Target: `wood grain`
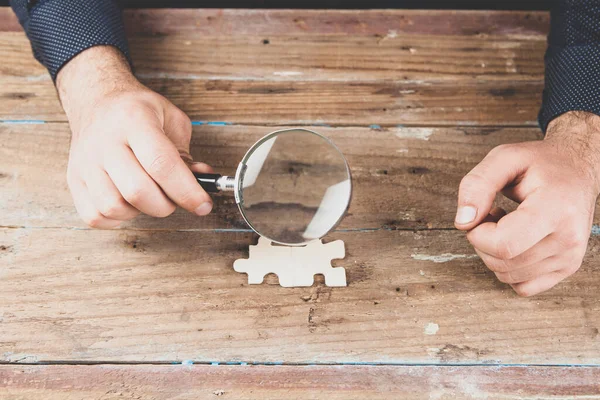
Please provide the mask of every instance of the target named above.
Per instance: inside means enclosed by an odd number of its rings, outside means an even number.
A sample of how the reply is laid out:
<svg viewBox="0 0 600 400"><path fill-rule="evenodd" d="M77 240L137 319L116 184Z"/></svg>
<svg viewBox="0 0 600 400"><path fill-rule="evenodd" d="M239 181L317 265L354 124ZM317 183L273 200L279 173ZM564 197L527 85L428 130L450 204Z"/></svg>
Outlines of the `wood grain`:
<svg viewBox="0 0 600 400"><path fill-rule="evenodd" d="M227 399L285 398L290 399L432 399L530 399L549 398L594 399L600 398L600 368L535 367L460 367L418 366L394 367L350 366L217 366L195 365L162 366L150 365L125 366L117 365L83 366L65 366L0 366L0 388L4 390L4 399L11 400L30 398L42 398L49 400L138 398L149 399L213 399L218 396Z"/></svg>
<svg viewBox="0 0 600 400"><path fill-rule="evenodd" d="M174 10L163 12L142 10L129 13L132 54L138 76L146 84L171 99L194 119L253 124L301 124L310 123L378 125L417 124L422 125L535 125L541 97L547 15L543 13L512 13L434 12L430 13L397 11L325 12L303 11L297 15L288 11L192 11ZM0 119L65 121L47 72L34 61L24 34L15 31L10 23L0 37L0 56L4 60L0 73L4 83L0 89ZM2 19L11 18L5 9ZM237 17L245 23L232 23Z"/></svg>
<svg viewBox="0 0 600 400"><path fill-rule="evenodd" d="M315 80L319 81L336 80L350 81L401 80L424 81L451 80L455 83L466 80L540 80L543 75L543 57L546 46L545 36L518 38L502 36L489 38L477 36L407 35L390 34L386 36L366 35L339 36L331 35L298 35L254 36L248 35L232 36L189 32L156 37L132 36L129 40L133 60L138 76L145 78L150 77L212 79L295 81ZM32 60L29 42L24 34L0 33L0 54L5 61L0 70L1 75L24 78L29 80L49 78L41 66Z"/></svg>
<svg viewBox="0 0 600 400"><path fill-rule="evenodd" d="M261 10L227 9L138 9L124 11L124 19L130 36L139 34L160 36L175 33L192 33L234 35L258 35L281 34L300 35L325 34L341 36L363 34L386 35L390 29L403 34L422 34L472 36L509 35L518 37L546 35L549 24L549 12L479 11L394 10ZM9 7L0 7L0 31L9 32L22 31L16 17Z"/></svg>
<svg viewBox="0 0 600 400"><path fill-rule="evenodd" d="M535 119L540 103L548 14L523 12L222 10L129 10L124 13L137 74L146 85L168 97L197 121L219 121L219 126L195 126L191 153L223 173L232 173L245 151L255 140L279 126L308 125L332 138L350 160L356 190L349 216L327 240L344 239L348 257L333 264L347 268L349 288L326 288L320 279L310 288L283 289L272 275L260 286L247 286L245 276L232 271L233 260L247 257L247 246L257 240L243 223L230 196L217 197L213 215L198 219L180 211L163 221L142 217L113 232L86 229L75 214L64 179L69 139L68 126L47 73L35 60L12 11L0 8L0 136L0 363L171 363L175 362L289 364L285 366L131 365L0 365L0 397L14 399L41 397L49 399L138 397L212 398L220 394L230 398L599 398L600 330L599 236L593 234L582 270L553 289L532 299L519 298L483 266L462 234L452 229L458 181L495 145L541 138ZM517 364L580 365L576 367L467 366L463 364ZM24 126L8 120L28 120ZM401 366L416 363L437 366Z"/></svg>
<svg viewBox="0 0 600 400"><path fill-rule="evenodd" d="M488 151L499 144L539 139L540 135L538 128L483 128L477 127L453 128L371 128L349 127L344 128L312 127L317 131L331 138L346 156L353 174L354 194L350 212L341 225L340 229L420 229L453 227L458 185L463 176L485 156ZM84 227L74 209L65 178L69 144L69 133L67 124L54 123L38 125L22 125L0 124L0 206L4 211L0 217L0 226L55 227ZM255 141L276 128L263 126L204 126L194 126L191 149L194 158L208 163L222 174L233 174L244 154ZM209 217L198 218L180 210L167 219L156 219L142 216L125 227L132 229L188 229L247 228L230 194L215 195L215 209ZM500 204L510 209L514 207L513 203L505 200Z"/></svg>
<svg viewBox="0 0 600 400"><path fill-rule="evenodd" d="M246 276L232 271L233 260L247 257L247 246L257 239L250 233L154 231L108 231L40 228L0 230L0 278L3 283L0 293L1 338L0 353L4 362L102 361L144 362L194 360L203 362L224 361L308 363L485 363L600 364L600 325L599 236L593 236L582 270L555 288L531 299L521 298L494 277L475 256L463 234L455 231L409 232L405 231L337 232L326 240L342 239L346 242L347 259L334 261L334 265L347 267L348 288L326 288L320 283L308 288L282 288L274 284L246 285Z"/></svg>
<svg viewBox="0 0 600 400"><path fill-rule="evenodd" d="M211 121L224 121L238 124L285 125L326 124L341 126L366 126L373 124L392 126L407 124L424 126L439 125L466 125L537 126L536 117L541 100L542 82L463 82L459 85L451 82L441 82L433 84L394 82L278 82L149 78L141 80L152 89L162 94L187 113L192 120ZM26 82L10 78L5 80L0 88L0 119L62 121L66 119L55 93L55 89L49 82L37 81Z"/></svg>

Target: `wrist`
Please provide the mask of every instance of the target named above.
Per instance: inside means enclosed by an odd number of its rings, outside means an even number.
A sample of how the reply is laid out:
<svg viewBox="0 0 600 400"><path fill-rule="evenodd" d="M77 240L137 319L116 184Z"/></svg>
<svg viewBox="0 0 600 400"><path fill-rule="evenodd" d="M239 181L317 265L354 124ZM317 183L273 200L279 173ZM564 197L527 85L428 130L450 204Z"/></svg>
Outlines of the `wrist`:
<svg viewBox="0 0 600 400"><path fill-rule="evenodd" d="M551 121L548 127L545 140L549 142L553 142L560 146L560 151L570 152L574 159L582 162L584 166L591 174L594 180L596 191L596 195L600 190L600 116L592 113L580 111L571 111L560 116Z"/></svg>
<svg viewBox="0 0 600 400"><path fill-rule="evenodd" d="M59 96L64 110L70 123L77 126L80 119L90 112L99 101L114 93L129 90L135 90L142 87L133 74L127 60L119 50L111 46L95 46L80 53L68 62L58 73L56 83Z"/></svg>

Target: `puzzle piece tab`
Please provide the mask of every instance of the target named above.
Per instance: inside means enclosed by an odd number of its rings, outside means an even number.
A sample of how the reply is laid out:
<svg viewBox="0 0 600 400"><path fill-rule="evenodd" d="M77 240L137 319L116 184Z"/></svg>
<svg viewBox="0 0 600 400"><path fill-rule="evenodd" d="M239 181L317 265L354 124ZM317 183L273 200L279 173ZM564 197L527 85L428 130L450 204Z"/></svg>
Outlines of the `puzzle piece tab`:
<svg viewBox="0 0 600 400"><path fill-rule="evenodd" d="M265 276L271 272L278 276L280 285L284 287L293 287L312 286L315 274L322 274L325 278L325 285L330 286L346 286L346 273L343 267L332 267L330 262L334 259L343 259L345 255L344 241L338 240L325 244L320 240L315 240L302 247L297 247L273 245L269 240L259 237L258 244L249 246L249 259L239 259L234 262L234 271L248 274L248 284L259 284L263 282Z"/></svg>

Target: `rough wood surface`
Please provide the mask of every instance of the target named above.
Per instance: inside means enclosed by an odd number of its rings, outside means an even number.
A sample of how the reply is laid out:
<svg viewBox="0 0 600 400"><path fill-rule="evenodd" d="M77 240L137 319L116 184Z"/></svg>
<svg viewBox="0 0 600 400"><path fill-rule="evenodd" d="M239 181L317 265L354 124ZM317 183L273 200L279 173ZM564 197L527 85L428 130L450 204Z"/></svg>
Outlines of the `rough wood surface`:
<svg viewBox="0 0 600 400"><path fill-rule="evenodd" d="M522 38L502 36L492 38L463 36L401 35L395 32L384 37L373 35L340 36L328 35L306 35L294 36L283 34L272 36L218 36L215 31L212 35L194 33L176 33L158 37L134 36L130 38L131 51L138 76L147 77L212 79L225 78L252 80L294 81L299 80L349 80L373 81L380 80L451 80L455 83L467 80L505 80L509 78L514 81L539 80L543 73L542 58L547 44L544 35ZM0 33L0 53L6 61L1 70L4 75L28 79L50 80L42 66L32 62L29 42L23 33Z"/></svg>
<svg viewBox="0 0 600 400"><path fill-rule="evenodd" d="M520 298L488 272L460 232L451 230L458 182L491 148L502 143L540 139L535 120L541 96L547 13L416 11L137 10L124 13L139 79L175 102L195 120L219 124L195 126L191 153L224 173L231 173L248 146L278 125L308 125L332 138L347 156L352 168L356 192L348 218L327 240L343 239L348 257L332 264L346 267L349 287L280 288L271 276L265 285L247 286L246 277L233 271L233 260L247 256L247 246L257 239L244 225L230 196L217 197L213 215L199 219L180 211L163 221L142 217L114 232L85 229L74 212L64 178L69 137L68 128L48 74L33 58L23 32L9 8L0 9L0 175L0 363L75 363L113 361L128 363L214 362L347 364L343 366L257 366L217 367L202 365L0 366L0 397L6 398L201 398L222 395L231 398L466 398L600 398L598 368L578 367L439 366L443 364L600 364L599 236L593 234L582 270L550 291L531 299ZM402 367L407 363L439 364L435 366ZM375 366L353 366L349 363L387 364Z"/></svg>
<svg viewBox="0 0 600 400"><path fill-rule="evenodd" d="M336 125L366 126L373 124L392 126L407 124L427 126L436 125L488 125L537 126L536 117L541 99L542 81L530 82L465 82L461 83L441 82L433 84L394 82L278 82L221 80L149 78L141 80L151 88L164 95L189 115L192 120L211 121L224 121L229 123L269 125L301 125L318 123ZM6 120L28 120L65 121L65 116L56 97L55 90L49 81L31 81L7 78L0 89L0 118Z"/></svg>
<svg viewBox="0 0 600 400"><path fill-rule="evenodd" d="M100 365L96 366L0 366L0 390L4 390L3 400L15 400L29 398L42 398L46 400L113 399L131 398L152 399L213 399L220 395L225 399L325 399L404 399L408 400L427 399L538 399L543 398L600 399L600 368L532 367L455 367L421 366L392 367L382 366L228 366L182 365L172 366L140 365L136 366Z"/></svg>
<svg viewBox="0 0 600 400"><path fill-rule="evenodd" d="M468 36L510 35L520 37L544 35L548 31L549 19L549 12L475 11L396 10L254 10L232 9L138 9L124 11L124 18L129 34L162 35L174 33L244 35L286 34L295 35L332 34L340 36L363 34L373 34L386 35L390 29L405 34L430 34ZM0 8L0 31L12 32L21 30L16 17L9 8Z"/></svg>
<svg viewBox="0 0 600 400"><path fill-rule="evenodd" d="M337 232L327 238L345 240L347 257L331 264L347 268L348 288L328 288L319 283L310 288L282 288L278 285L247 286L245 276L232 270L233 260L247 257L247 245L257 239L251 233L170 231L109 231L41 228L0 230L0 276L1 356L4 361L38 362L55 360L170 361L176 360L269 362L480 363L600 364L600 288L599 237L593 237L582 271L550 291L530 299L519 298L508 286L499 283L475 255L462 233L455 231L410 232L405 231Z"/></svg>
<svg viewBox="0 0 600 400"><path fill-rule="evenodd" d="M316 122L340 125L395 125L399 124L442 125L535 125L541 96L547 15L543 13L425 12L385 11L338 12L334 11L305 11L295 14L291 11L142 11L130 12L126 18L130 27L132 53L138 76L149 86L170 98L194 119L256 124L302 124ZM47 72L33 60L24 34L14 29L14 23L7 23L8 28L0 34L0 76L4 81L0 91L0 119L65 121ZM5 9L0 19L12 20Z"/></svg>
<svg viewBox="0 0 600 400"><path fill-rule="evenodd" d="M540 133L537 128L407 128L357 127L333 128L316 126L312 128L331 138L340 148L347 158L353 174L354 194L349 215L343 221L341 229L413 229L452 228L459 182L463 176L493 148L499 144L539 139ZM0 206L4 211L0 217L0 226L55 227L83 227L74 209L65 178L69 144L68 125L52 123L37 125L0 124ZM255 141L276 128L264 126L204 126L194 126L191 152L196 159L207 162L222 174L233 174L244 154ZM198 218L180 210L167 219L156 219L142 216L126 226L135 229L189 229L246 228L231 195L215 195L215 209L209 217ZM513 202L503 201L502 205L511 208Z"/></svg>

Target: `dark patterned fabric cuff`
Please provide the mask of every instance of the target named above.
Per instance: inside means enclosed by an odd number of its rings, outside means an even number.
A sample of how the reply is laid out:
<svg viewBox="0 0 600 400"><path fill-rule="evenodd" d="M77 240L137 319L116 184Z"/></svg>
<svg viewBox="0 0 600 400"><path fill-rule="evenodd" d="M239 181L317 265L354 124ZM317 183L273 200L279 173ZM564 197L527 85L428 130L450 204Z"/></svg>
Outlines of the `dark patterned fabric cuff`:
<svg viewBox="0 0 600 400"><path fill-rule="evenodd" d="M42 0L35 2L29 1L27 17L18 15L31 42L34 55L48 70L54 81L62 66L79 53L91 47L99 45L110 45L119 49L126 57L131 64L128 46L122 19L122 10L115 0Z"/></svg>
<svg viewBox="0 0 600 400"><path fill-rule="evenodd" d="M542 105L538 118L541 129L545 133L549 123L555 118L569 111L585 111L600 115L600 45L583 45L581 46L573 46L562 48L559 52L549 48L546 57L545 86Z"/></svg>

